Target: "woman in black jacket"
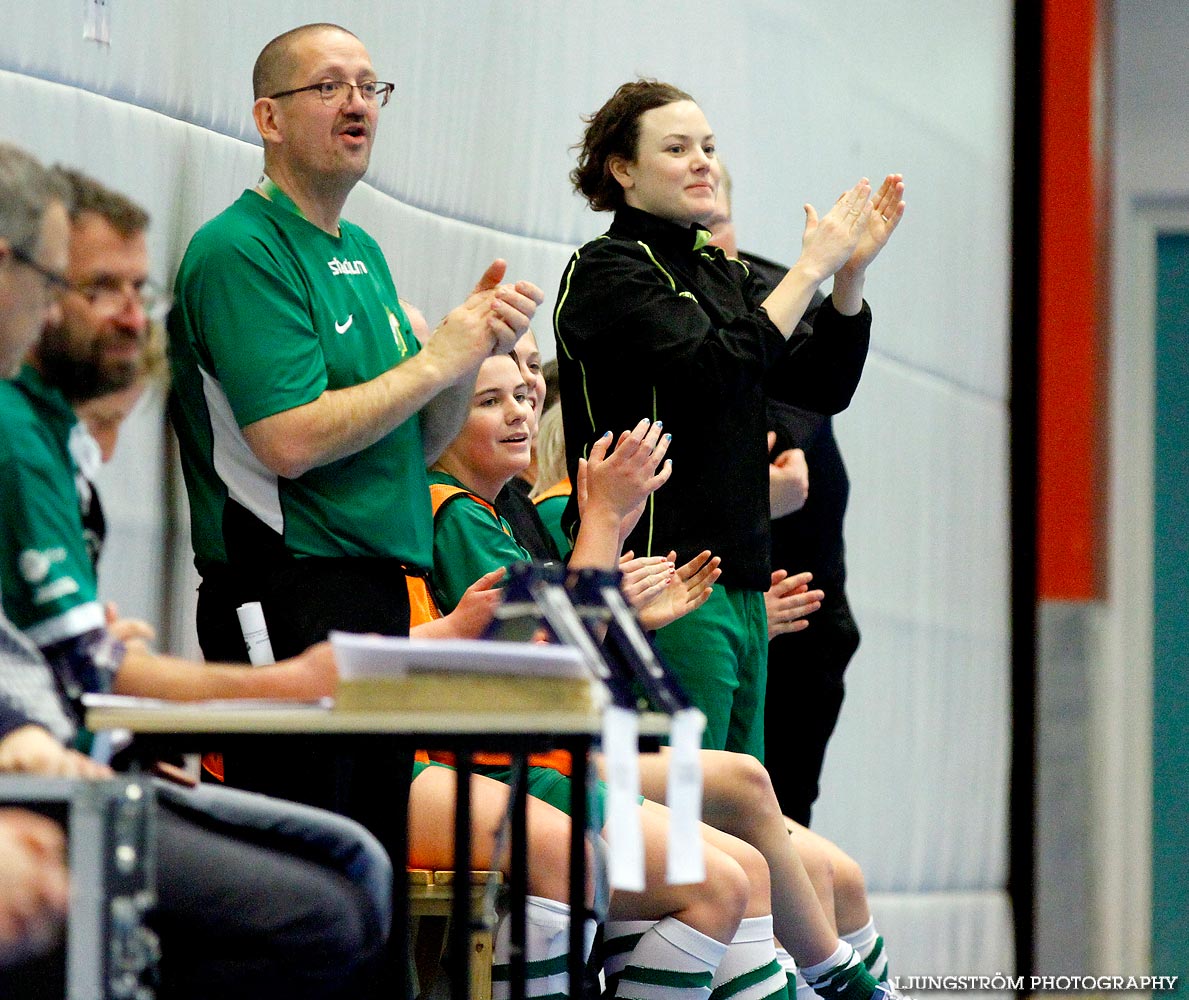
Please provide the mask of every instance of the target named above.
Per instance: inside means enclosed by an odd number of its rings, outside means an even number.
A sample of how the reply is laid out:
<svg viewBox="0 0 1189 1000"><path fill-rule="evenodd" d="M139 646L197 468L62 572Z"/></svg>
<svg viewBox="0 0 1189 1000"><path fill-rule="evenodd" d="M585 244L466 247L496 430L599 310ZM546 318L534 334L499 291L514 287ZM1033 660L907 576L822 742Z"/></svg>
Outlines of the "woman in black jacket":
<svg viewBox="0 0 1189 1000"><path fill-rule="evenodd" d="M869 341L870 311L861 297L865 273L903 214L901 178L891 174L872 198L869 182L860 179L821 219L808 204L801 256L773 290L753 279L746 265L707 245L709 233L701 224L713 214L719 175L713 132L699 106L683 90L648 79L622 85L588 121L572 180L594 209L616 213L609 231L576 252L561 279L555 323L568 466L573 479L579 459L608 428L630 426L643 417L661 421L674 437L672 478L666 489L654 495L626 545L640 556L676 552L678 565L706 548L722 557L722 580L707 605L656 634L659 648L708 719L705 746L754 754L762 761L767 635L762 593L770 586L768 480L765 403L767 395L828 415L846 408L860 376ZM808 332L796 328L819 283L833 275L834 287ZM579 518L575 500L565 512L568 526Z"/></svg>

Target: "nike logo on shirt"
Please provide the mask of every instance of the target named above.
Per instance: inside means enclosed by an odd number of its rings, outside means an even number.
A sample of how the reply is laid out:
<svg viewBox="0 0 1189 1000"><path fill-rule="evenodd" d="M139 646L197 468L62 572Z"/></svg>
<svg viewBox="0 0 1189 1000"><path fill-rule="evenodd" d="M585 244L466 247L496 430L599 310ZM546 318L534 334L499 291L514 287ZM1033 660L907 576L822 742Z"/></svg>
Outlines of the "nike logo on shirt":
<svg viewBox="0 0 1189 1000"><path fill-rule="evenodd" d="M351 326L353 322L353 314L351 314L345 323L340 324L339 322L335 321L334 325L337 333L341 335L345 333Z"/></svg>

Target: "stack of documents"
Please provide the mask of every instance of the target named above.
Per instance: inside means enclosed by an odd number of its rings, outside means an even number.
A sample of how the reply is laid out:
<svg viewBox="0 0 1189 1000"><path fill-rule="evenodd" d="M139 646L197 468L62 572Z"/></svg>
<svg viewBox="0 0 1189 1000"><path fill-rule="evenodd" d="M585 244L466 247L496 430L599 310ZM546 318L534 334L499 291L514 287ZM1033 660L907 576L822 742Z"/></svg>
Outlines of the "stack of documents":
<svg viewBox="0 0 1189 1000"><path fill-rule="evenodd" d="M339 710L403 710L527 713L598 710L603 704L603 688L589 672L578 650L560 645L479 640L424 640L331 632L330 639L341 676L335 704Z"/></svg>

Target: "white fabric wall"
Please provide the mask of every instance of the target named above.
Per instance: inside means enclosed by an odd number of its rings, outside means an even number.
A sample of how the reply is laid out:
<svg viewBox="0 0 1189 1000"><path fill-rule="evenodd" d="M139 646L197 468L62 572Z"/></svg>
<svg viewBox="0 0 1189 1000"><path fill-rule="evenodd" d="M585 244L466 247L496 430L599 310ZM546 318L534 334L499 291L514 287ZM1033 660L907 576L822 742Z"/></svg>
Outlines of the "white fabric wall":
<svg viewBox="0 0 1189 1000"><path fill-rule="evenodd" d="M492 256L508 257L513 275L534 279L548 295L537 331L547 355L553 353L549 314L558 277L572 247L606 228L568 189L566 176L581 122L620 82L640 73L673 81L701 100L735 178L736 219L743 246L788 261L797 254L804 201L825 207L860 175L902 171L908 180L908 220L869 277L867 297L875 311L875 345L855 404L836 423L854 483L848 529L852 601L864 633L838 735L831 747L818 823L864 863L900 973L1007 972L1012 966L1006 871L1009 698L1006 425L1011 115L1011 3L922 0L889 13L886 4L758 1L742 4L486 2L325 3L264 0L248 4L112 0L112 45L83 41L81 3L34 5L1 0L0 134L52 160L79 166L142 200L156 218L150 242L156 276L169 282L192 230L257 180L260 158L250 120L250 67L264 41L299 22L342 19L367 42L380 76L397 82L396 97L384 112L371 172L348 204L348 215L371 230L389 255L399 290L434 320L461 299ZM105 593L167 628L173 649L193 649L190 581L170 569L168 520L181 514L164 501L159 401L149 400L102 483L114 532L102 580Z"/></svg>

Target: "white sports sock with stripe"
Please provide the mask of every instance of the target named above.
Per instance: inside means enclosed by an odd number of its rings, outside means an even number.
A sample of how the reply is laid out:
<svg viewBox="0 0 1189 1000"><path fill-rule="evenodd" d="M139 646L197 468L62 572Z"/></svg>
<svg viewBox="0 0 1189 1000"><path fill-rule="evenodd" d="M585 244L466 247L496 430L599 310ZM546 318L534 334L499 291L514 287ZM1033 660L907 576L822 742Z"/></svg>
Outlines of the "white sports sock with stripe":
<svg viewBox="0 0 1189 1000"><path fill-rule="evenodd" d="M851 945L863 960L865 965L877 981L886 981L888 974L888 958L883 937L876 931L873 916L863 927L855 931L841 935L841 940Z"/></svg>
<svg viewBox="0 0 1189 1000"><path fill-rule="evenodd" d="M541 897L528 896L526 903L526 996L541 998L563 998L570 995L567 962L569 951L570 909L567 904ZM507 915L500 920L493 942L492 990L493 1000L505 1000L510 992L510 921ZM595 922L587 920L585 930L586 949L588 955Z"/></svg>
<svg viewBox="0 0 1189 1000"><path fill-rule="evenodd" d="M643 934L653 927L658 922L654 920L620 921L609 920L604 923L600 957L605 978L604 996L614 996L620 975L629 962L632 953Z"/></svg>
<svg viewBox="0 0 1189 1000"><path fill-rule="evenodd" d="M788 1000L787 979L777 960L773 939L773 926L771 914L743 919L716 971L712 984L711 1000L768 1000L772 998Z"/></svg>
<svg viewBox="0 0 1189 1000"><path fill-rule="evenodd" d="M714 973L727 950L727 945L698 931L672 916L666 916L641 934L619 976L614 996L636 1000L709 1000Z"/></svg>
<svg viewBox="0 0 1189 1000"><path fill-rule="evenodd" d="M776 952L777 960L787 977L790 1000L795 996L796 1000L816 1000L816 995L805 979L793 958L783 946L777 945Z"/></svg>
<svg viewBox="0 0 1189 1000"><path fill-rule="evenodd" d="M877 984L852 946L839 939L836 949L827 959L812 966L805 967L801 970L806 980L821 1000L870 1000L876 988Z"/></svg>

